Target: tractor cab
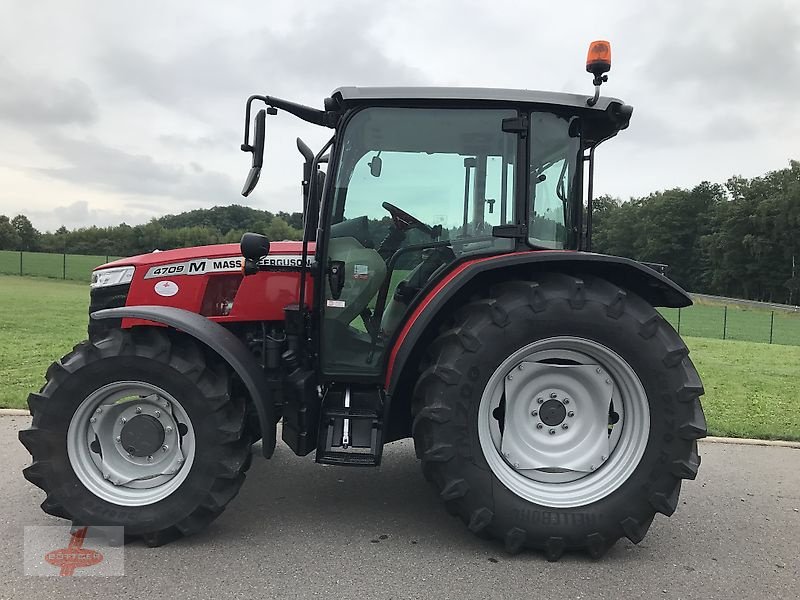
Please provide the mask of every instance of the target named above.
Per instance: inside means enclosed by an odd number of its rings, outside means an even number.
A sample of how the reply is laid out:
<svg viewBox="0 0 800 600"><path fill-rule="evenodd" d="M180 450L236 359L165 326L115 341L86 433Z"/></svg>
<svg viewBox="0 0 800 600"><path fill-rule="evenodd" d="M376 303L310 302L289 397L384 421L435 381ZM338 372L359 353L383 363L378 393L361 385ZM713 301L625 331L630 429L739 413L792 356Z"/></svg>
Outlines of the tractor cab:
<svg viewBox="0 0 800 600"><path fill-rule="evenodd" d="M584 200L584 165L591 172L595 146L628 126L632 108L615 99L570 94L506 89L458 88L370 88L346 87L335 90L319 110L267 96L252 96L247 103L244 150L253 154L253 164L242 194L248 195L258 180L264 150L267 115L285 110L307 121L335 129L331 139L316 155L298 138L298 147L305 158L303 181L305 207L302 273L299 302L287 308L287 330L297 333L293 359L308 372L298 391L289 391L289 410L284 410L284 439L301 455L316 446L321 462L349 462L342 451L332 450L348 427L351 396L360 395L364 414L368 416L363 443L377 464L385 430L382 421L394 352L403 345L416 311L435 287L450 279L460 266L486 257L588 249L591 231ZM327 390L321 406L323 430L316 431L316 401L311 379ZM262 100L268 107L256 114L251 145L249 128L251 105ZM258 253L251 257L252 272L257 272ZM401 427L393 438L408 434Z"/></svg>
<svg viewBox="0 0 800 600"><path fill-rule="evenodd" d="M249 99L263 101L271 108L256 115L255 147L263 149L264 117L281 108L312 122L336 129L330 141L316 157L298 140L307 159L304 171L305 243L315 240L315 292L307 288L305 302L317 308L320 316L319 367L324 377L381 380L386 367L386 353L421 293L457 264L475 257L539 250L588 250L591 231L587 227L583 181L586 162L591 170L594 147L627 126L633 109L617 100L569 94L505 89L457 88L346 88L335 90L321 111L265 96ZM254 170L262 162L246 133L244 149L254 153ZM326 176L318 167L323 155L330 157ZM249 193L254 178L251 173L243 193Z"/></svg>

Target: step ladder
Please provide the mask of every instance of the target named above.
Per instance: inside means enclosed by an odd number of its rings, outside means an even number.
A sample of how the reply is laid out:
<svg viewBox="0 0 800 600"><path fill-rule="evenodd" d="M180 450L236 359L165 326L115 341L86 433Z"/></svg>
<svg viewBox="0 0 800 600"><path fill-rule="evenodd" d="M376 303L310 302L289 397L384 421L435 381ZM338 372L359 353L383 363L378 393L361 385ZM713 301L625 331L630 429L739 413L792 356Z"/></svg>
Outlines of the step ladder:
<svg viewBox="0 0 800 600"><path fill-rule="evenodd" d="M317 447L316 462L324 464L356 466L378 466L381 460L384 436L383 419L384 395L382 390L374 388L354 389L348 386L344 388L329 388L323 399L320 419L319 436Z"/></svg>

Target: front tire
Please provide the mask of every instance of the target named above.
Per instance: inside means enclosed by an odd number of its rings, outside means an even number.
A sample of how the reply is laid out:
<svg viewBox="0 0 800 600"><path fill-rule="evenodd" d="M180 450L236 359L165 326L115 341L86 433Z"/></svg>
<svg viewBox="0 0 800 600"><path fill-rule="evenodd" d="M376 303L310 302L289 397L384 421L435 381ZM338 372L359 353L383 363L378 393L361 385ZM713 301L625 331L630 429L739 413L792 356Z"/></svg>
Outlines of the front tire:
<svg viewBox="0 0 800 600"><path fill-rule="evenodd" d="M633 294L595 277L580 278L555 273L538 276L536 281L517 281L499 285L488 296L465 305L432 345L431 356L415 388L413 436L425 476L436 486L449 511L460 516L473 532L502 540L510 553L526 548L543 549L550 560L557 560L565 550L585 550L598 558L623 535L635 543L641 542L657 511L670 517L676 508L682 479L694 479L700 462L696 440L707 433L699 397L704 390L681 339L655 309Z"/></svg>
<svg viewBox="0 0 800 600"><path fill-rule="evenodd" d="M33 420L31 428L20 432L20 439L34 459L23 472L25 477L47 493L41 509L52 515L68 519L79 525L123 526L126 537L140 537L151 547L200 531L219 515L238 492L251 459L249 440L244 432L245 399L232 396L229 370L218 360L214 361L192 340L150 328L128 330L112 330L105 339L84 342L48 369L45 385L39 393L30 394L28 401Z"/></svg>

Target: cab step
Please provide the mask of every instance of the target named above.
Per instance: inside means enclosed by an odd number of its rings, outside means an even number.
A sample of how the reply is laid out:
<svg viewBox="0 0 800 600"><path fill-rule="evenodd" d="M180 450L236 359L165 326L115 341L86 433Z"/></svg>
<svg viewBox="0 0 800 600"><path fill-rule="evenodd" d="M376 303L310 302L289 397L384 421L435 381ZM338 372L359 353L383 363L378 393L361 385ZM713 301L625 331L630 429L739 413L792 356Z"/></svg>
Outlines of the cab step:
<svg viewBox="0 0 800 600"><path fill-rule="evenodd" d="M317 447L316 462L324 464L355 466L379 466L382 455L384 435L383 419L384 397L383 391L375 388L355 389L348 387L342 388L329 388L323 399L320 419L319 436Z"/></svg>

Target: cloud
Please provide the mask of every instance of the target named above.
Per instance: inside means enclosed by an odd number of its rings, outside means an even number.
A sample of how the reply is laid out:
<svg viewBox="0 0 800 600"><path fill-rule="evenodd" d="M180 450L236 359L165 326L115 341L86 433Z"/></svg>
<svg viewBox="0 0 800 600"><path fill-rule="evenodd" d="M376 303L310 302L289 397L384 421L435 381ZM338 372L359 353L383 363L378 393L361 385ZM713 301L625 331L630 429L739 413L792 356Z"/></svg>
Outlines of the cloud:
<svg viewBox="0 0 800 600"><path fill-rule="evenodd" d="M66 162L68 166L53 168L41 168L37 171L55 178L85 186L92 186L128 195L167 197L196 204L221 203L232 200L238 190L231 179L226 174L207 170L197 163L183 164L158 162L151 156L131 153L107 145L97 140L75 138L57 134L42 140L42 146Z"/></svg>
<svg viewBox="0 0 800 600"><path fill-rule="evenodd" d="M285 32L265 28L228 35L214 35L195 45L155 55L142 48L121 45L107 49L99 60L103 74L115 87L129 90L176 111L194 111L225 96L234 97L242 103L245 95L254 92L315 98L318 104L322 97L340 85L418 85L430 82L429 76L388 55L374 31L379 19L372 3L354 2L334 6L327 10L320 8L296 16Z"/></svg>
<svg viewBox="0 0 800 600"><path fill-rule="evenodd" d="M26 211L35 226L42 229L53 231L62 225L70 229L85 227L92 225L100 227L117 225L124 222L133 225L147 222L153 217L161 214L155 205L143 211L119 210L102 209L92 206L86 201L77 201L66 205L59 205L48 211Z"/></svg>
<svg viewBox="0 0 800 600"><path fill-rule="evenodd" d="M75 124L86 125L93 123L98 117L98 108L89 86L80 79L72 78L64 80L48 78L46 74L39 73L35 75L15 69L7 60L0 57L0 120L5 120L19 125L30 126Z"/></svg>
<svg viewBox="0 0 800 600"><path fill-rule="evenodd" d="M215 149L223 147L227 147L231 145L231 139L235 143L242 134L238 131L229 131L225 132L217 132L196 136L192 136L176 133L162 134L158 136L158 141L167 147L183 151L190 150L196 150Z"/></svg>
<svg viewBox="0 0 800 600"><path fill-rule="evenodd" d="M695 99L716 104L730 103L738 99L754 100L760 103L776 102L793 104L800 93L800 14L795 3L788 3L777 0L763 0L749 5L733 7L730 2L706 2L693 4L691 17L681 11L674 12L667 18L648 58L641 66L639 76L667 95L677 88L688 90Z"/></svg>

